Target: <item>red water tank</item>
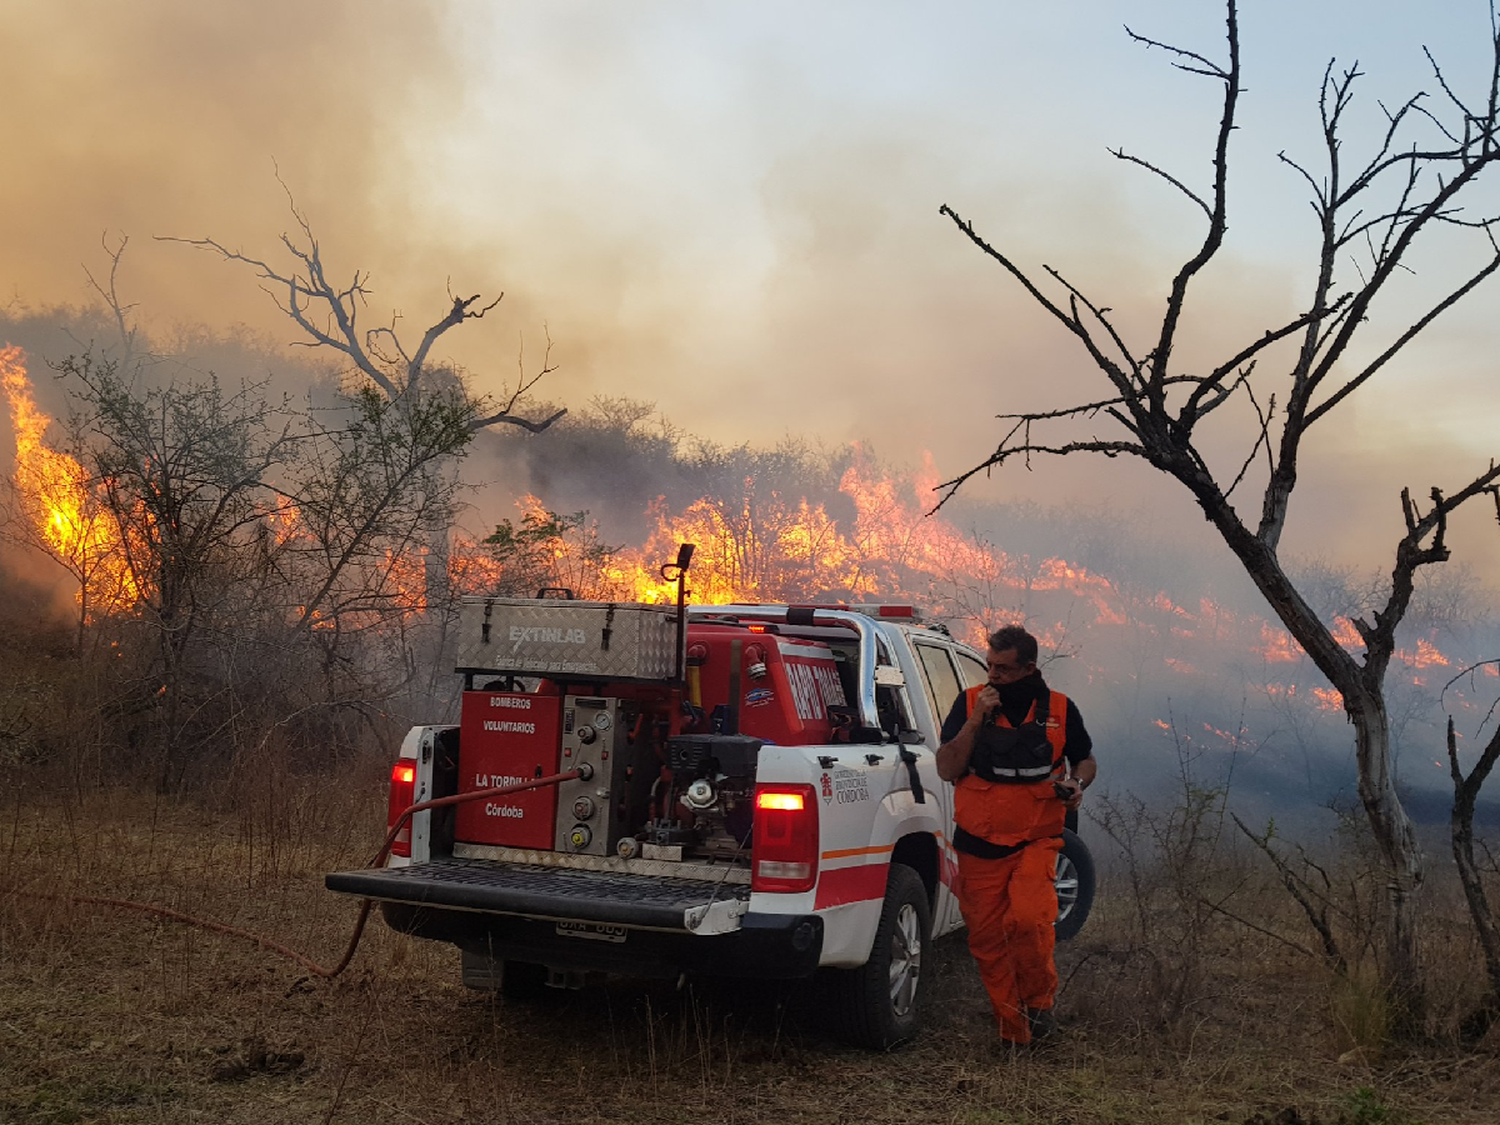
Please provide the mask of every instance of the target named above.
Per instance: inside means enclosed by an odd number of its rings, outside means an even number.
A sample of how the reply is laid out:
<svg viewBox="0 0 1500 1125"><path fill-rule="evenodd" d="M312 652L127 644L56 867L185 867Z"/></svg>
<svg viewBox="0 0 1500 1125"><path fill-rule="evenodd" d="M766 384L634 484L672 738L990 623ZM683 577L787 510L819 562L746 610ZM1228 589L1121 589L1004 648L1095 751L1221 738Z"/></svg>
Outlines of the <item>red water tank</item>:
<svg viewBox="0 0 1500 1125"><path fill-rule="evenodd" d="M822 745L832 740L833 725L829 708L847 706L832 648L820 641L786 637L771 632L754 632L742 625L703 622L689 624L687 640L690 665L696 665L702 708L708 715L737 702L738 732L782 745ZM737 683L738 699L733 698Z"/></svg>

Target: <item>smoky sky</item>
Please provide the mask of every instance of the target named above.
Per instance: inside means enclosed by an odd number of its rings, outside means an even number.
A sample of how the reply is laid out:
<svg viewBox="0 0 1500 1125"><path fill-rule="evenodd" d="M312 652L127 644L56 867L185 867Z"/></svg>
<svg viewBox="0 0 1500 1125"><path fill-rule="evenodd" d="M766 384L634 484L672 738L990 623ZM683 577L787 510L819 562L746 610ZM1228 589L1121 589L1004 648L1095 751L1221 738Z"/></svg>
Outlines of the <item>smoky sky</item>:
<svg viewBox="0 0 1500 1125"><path fill-rule="evenodd" d="M0 181L0 292L15 308L89 302L83 267L106 269L100 238L129 236L120 292L160 334L182 325L250 326L284 345L298 337L246 271L152 236L208 236L263 257L293 223L278 175L314 227L335 278L370 271L365 321L416 333L445 313L451 294L506 294L496 310L443 341L478 389L497 395L552 353L543 397L567 405L605 394L653 401L676 425L719 441L769 444L790 435L831 443L870 441L888 458L916 463L928 451L943 475L974 465L1001 435L996 414L1100 396L1099 377L1067 333L936 211L947 202L1039 280L1051 265L1102 303L1144 352L1172 274L1202 238L1191 205L1107 155L1107 143L1147 152L1202 187L1216 107L1212 95L1124 40L1117 5L1087 5L1059 16L1007 7L964 9L972 19L920 18L916 5L832 5L806 16L780 5L448 4L366 0L232 4L11 1L0 12L8 106L0 131L10 170ZM1305 192L1275 157L1281 146L1315 157L1315 94L1326 56L1343 41L1371 67L1418 55L1418 30L1401 6L1375 5L1366 20L1297 22L1282 2L1246 7L1246 126L1237 142L1230 243L1190 307L1179 354L1184 366L1220 358L1297 311L1307 278ZM1494 300L1487 291L1321 432L1307 457L1287 544L1301 553L1386 570L1403 488L1456 487L1492 456ZM1098 502L1198 537L1201 520L1175 486L1124 460L1075 459L1016 467L971 486L983 499ZM1140 3L1129 17L1216 51L1223 17L1212 4ZM1474 517L1453 528L1454 549L1499 583L1493 524ZM1212 434L1215 464L1232 474L1250 450L1244 410ZM1447 261L1436 257L1382 314L1398 320ZM1366 110L1421 78L1411 69L1368 91ZM1433 24L1449 50L1465 42L1450 14ZM1104 416L1081 423L1083 436L1108 430ZM1391 43L1359 38L1385 23Z"/></svg>

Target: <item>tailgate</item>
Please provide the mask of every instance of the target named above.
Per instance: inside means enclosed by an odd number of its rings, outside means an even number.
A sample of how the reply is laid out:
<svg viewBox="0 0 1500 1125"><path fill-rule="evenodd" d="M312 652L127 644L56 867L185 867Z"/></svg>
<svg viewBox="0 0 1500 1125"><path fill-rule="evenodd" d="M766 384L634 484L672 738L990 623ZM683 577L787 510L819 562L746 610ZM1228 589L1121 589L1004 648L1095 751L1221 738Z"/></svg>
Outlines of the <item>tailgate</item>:
<svg viewBox="0 0 1500 1125"><path fill-rule="evenodd" d="M716 934L737 931L749 902L750 886L714 880L680 879L639 874L583 870L454 858L395 868L368 869L327 874L324 884L332 890L388 902L562 921L576 921L703 934Z"/></svg>

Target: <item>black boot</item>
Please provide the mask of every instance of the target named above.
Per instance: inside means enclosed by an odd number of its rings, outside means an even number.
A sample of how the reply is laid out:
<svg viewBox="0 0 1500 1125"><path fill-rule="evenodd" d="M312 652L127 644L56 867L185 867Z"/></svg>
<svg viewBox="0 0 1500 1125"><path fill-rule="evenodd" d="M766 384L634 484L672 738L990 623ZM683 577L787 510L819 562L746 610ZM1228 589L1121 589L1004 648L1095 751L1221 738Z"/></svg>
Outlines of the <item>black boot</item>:
<svg viewBox="0 0 1500 1125"><path fill-rule="evenodd" d="M1026 1013L1033 1042L1041 1042L1054 1036L1057 1030L1057 1021L1052 1009L1028 1008Z"/></svg>

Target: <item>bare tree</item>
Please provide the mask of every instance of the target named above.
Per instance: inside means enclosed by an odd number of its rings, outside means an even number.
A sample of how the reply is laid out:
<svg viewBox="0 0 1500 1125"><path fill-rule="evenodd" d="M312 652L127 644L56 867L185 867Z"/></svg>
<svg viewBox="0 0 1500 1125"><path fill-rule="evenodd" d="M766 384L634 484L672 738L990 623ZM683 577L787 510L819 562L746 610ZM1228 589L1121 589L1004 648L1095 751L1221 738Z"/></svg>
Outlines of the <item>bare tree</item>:
<svg viewBox="0 0 1500 1125"><path fill-rule="evenodd" d="M102 283L85 264L83 269L90 287L104 303L113 318L119 339L120 354L114 358L121 368L129 369L134 358L138 328L131 315L136 307L135 303L124 303L119 293L118 276L129 241L128 236L121 233L112 247L107 230L101 237L101 247L109 261L109 272Z"/></svg>
<svg viewBox="0 0 1500 1125"><path fill-rule="evenodd" d="M283 233L279 239L291 262L290 268L274 266L263 260L228 248L216 240L158 236L161 241L179 242L216 253L223 260L251 267L280 309L308 336L302 346L331 348L345 356L355 369L375 384L388 399L414 409L421 401L438 369L432 363L432 349L443 335L467 321L481 319L501 302L505 293L484 304L480 294L465 298L448 294L451 304L446 314L426 329L416 347L409 351L392 325L362 326L359 319L369 300L369 274L356 269L346 286L329 279L321 248L310 224L280 177L298 233ZM539 370L529 375L523 369L516 384L501 401L487 403L488 409L476 411L467 426L475 431L503 423L540 433L567 413L560 408L544 418L532 419L519 411L525 398L542 378L556 369L550 362L550 343Z"/></svg>
<svg viewBox="0 0 1500 1125"><path fill-rule="evenodd" d="M1460 766L1454 720L1450 715L1447 725L1447 750L1455 797L1450 820L1451 848L1485 964L1488 986L1483 996L1461 1023L1460 1032L1465 1042L1478 1042L1500 1017L1500 919L1496 918L1485 891L1483 870L1476 858L1473 824L1477 800L1482 787L1500 758L1500 726L1492 731L1472 770L1466 776ZM1476 669L1470 667L1449 682L1449 687L1466 676L1471 677ZM1496 708L1492 706L1485 721L1494 720ZM1496 868L1491 855L1490 869L1493 874Z"/></svg>
<svg viewBox="0 0 1500 1125"><path fill-rule="evenodd" d="M279 176L296 229L279 237L289 261L284 267L230 248L211 238L162 237L163 241L179 242L212 252L224 260L251 268L278 306L305 334L301 346L329 348L339 353L405 417L413 423L422 417L427 398L435 392L457 393L467 407L463 425L470 434L494 426L511 426L540 434L567 413L565 407L534 419L523 411L528 394L552 371L550 338L539 368L527 374L523 351L516 381L496 399L471 398L455 371L434 361L433 348L446 333L469 321L480 320L500 303L505 293L486 303L481 294L465 297L448 292L448 311L424 330L414 347L400 337L394 323L369 326L360 321L370 299L369 274L355 269L347 284L331 279L314 229ZM446 587L448 521L443 517L426 528L428 600ZM446 490L441 463L425 465L427 483L437 494ZM424 507L436 516L444 515L444 506L436 497Z"/></svg>
<svg viewBox="0 0 1500 1125"><path fill-rule="evenodd" d="M1017 458L1090 452L1138 458L1183 484L1295 639L1339 692L1355 733L1359 796L1384 862L1392 908L1383 967L1385 982L1412 1027L1423 1010L1415 920L1424 864L1416 836L1397 793L1385 680L1419 567L1448 560L1447 523L1455 509L1497 487L1500 467L1493 462L1466 480L1433 485L1424 504L1402 491L1404 522L1382 606L1353 621L1366 648L1362 660L1341 645L1289 573L1280 548L1305 442L1314 427L1366 386L1419 334L1500 268L1494 216L1471 216L1462 209L1485 170L1500 159L1500 35L1492 4L1489 79L1473 98L1460 97L1429 52L1438 105L1419 92L1386 114L1382 133L1367 161L1351 163L1341 140L1360 71L1327 65L1320 102L1324 154L1318 175L1282 153L1280 159L1309 185L1320 236L1316 275L1303 312L1226 351L1222 362L1205 371L1186 371L1174 355L1187 318L1189 290L1223 247L1228 217L1229 152L1242 90L1237 4L1228 0L1226 62L1125 31L1137 44L1169 53L1175 68L1210 80L1222 88L1222 108L1206 195L1146 159L1116 149L1112 155L1161 179L1201 212L1206 229L1201 244L1174 276L1160 322L1143 345L1131 340L1106 307L1049 265L1040 283L946 204L940 210L1078 342L1107 385L1098 398L1000 417L1010 426L994 452L981 464L944 484L939 506L973 475ZM1467 273L1449 279L1441 294L1393 329L1371 318L1372 307L1407 271L1414 246L1441 231L1476 238L1484 257ZM1202 431L1208 417L1233 402L1255 420L1243 447L1227 465L1216 465ZM1236 490L1260 481L1258 511L1245 516L1231 499ZM1115 428L1102 436L1081 427L1102 414ZM1261 367L1285 357L1286 369L1270 377Z"/></svg>

